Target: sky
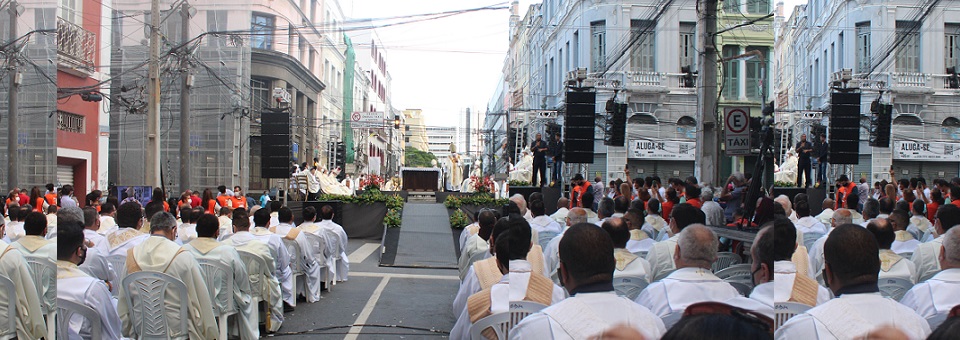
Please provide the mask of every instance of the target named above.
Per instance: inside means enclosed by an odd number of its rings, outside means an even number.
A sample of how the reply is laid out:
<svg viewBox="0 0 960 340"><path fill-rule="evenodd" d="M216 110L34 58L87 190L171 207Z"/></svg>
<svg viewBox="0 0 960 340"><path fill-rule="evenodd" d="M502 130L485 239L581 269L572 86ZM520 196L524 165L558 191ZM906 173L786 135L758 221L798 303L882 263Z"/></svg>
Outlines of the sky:
<svg viewBox="0 0 960 340"><path fill-rule="evenodd" d="M398 110L411 109L422 109L429 126L457 126L466 108L471 108L471 112L484 112L501 76L508 45L509 9L498 9L462 14L439 19L375 29L387 51L387 66L393 80L392 87L393 106ZM509 3L502 0L346 0L341 2L346 18L377 18L448 11L482 7L499 4L503 7L509 7ZM524 10L532 1L520 1L521 17ZM475 129L477 119L473 118Z"/></svg>

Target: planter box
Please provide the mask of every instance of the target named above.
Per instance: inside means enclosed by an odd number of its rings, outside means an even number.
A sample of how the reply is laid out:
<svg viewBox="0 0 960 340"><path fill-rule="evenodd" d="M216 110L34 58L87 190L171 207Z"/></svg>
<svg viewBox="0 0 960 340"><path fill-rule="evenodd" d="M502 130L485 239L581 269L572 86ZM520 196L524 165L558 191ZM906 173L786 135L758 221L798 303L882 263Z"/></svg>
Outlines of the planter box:
<svg viewBox="0 0 960 340"><path fill-rule="evenodd" d="M319 216L322 206L329 205L334 208L334 216L333 221L343 227L346 233L349 238L370 239L380 240L383 236L384 226L384 219L387 213L386 203L380 202L365 204L345 203L341 201L312 201L303 203L304 208L308 206L312 206L316 209ZM302 209L298 210L302 217Z"/></svg>
<svg viewBox="0 0 960 340"><path fill-rule="evenodd" d="M407 202L409 194L409 192L405 190L401 191L381 191L384 195L389 196L399 195L404 201L405 202ZM363 190L360 190L356 191L356 196L358 196L362 195L365 191Z"/></svg>
<svg viewBox="0 0 960 340"><path fill-rule="evenodd" d="M474 215L482 209L485 208L490 208L500 210L502 207L491 205L480 205L464 204L460 206L459 210L463 212L467 215L469 220L474 222ZM448 208L448 217L452 216L455 210Z"/></svg>
<svg viewBox="0 0 960 340"><path fill-rule="evenodd" d="M474 194L475 193L471 193L449 192L436 192L435 195L437 204L438 203L444 203L447 197L453 195L451 196L460 197L468 197Z"/></svg>

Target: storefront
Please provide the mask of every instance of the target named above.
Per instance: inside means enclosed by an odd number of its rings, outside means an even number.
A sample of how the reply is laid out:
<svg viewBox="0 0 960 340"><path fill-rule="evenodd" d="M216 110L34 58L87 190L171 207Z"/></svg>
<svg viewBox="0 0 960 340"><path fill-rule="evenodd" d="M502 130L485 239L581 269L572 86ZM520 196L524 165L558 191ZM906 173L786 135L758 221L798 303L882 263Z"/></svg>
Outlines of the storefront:
<svg viewBox="0 0 960 340"><path fill-rule="evenodd" d="M633 177L659 176L664 182L669 177L684 178L694 175L695 159L695 142L659 140L639 138L628 141L628 165Z"/></svg>
<svg viewBox="0 0 960 340"><path fill-rule="evenodd" d="M960 143L931 142L909 141L904 141L897 141L893 143L893 168L898 179L907 178L922 177L927 180L928 185L936 178L942 178L949 179L960 175Z"/></svg>

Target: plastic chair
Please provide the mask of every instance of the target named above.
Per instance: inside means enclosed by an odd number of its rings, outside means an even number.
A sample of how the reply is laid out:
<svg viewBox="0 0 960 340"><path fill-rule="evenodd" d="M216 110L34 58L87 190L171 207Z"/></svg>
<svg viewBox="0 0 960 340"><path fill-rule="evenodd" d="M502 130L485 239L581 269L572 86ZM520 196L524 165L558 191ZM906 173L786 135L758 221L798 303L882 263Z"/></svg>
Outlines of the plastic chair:
<svg viewBox="0 0 960 340"><path fill-rule="evenodd" d="M219 261L210 259L197 259L199 266L213 304L214 312L216 313L219 327L219 339L226 340L228 333L228 322L229 316L237 314L237 310L234 299L234 280L232 268Z"/></svg>
<svg viewBox="0 0 960 340"><path fill-rule="evenodd" d="M753 286L743 282L733 281L731 282L726 282L729 284L737 290L741 295L745 297L749 297L750 293L752 292Z"/></svg>
<svg viewBox="0 0 960 340"><path fill-rule="evenodd" d="M557 232L553 232L548 231L544 232L540 232L538 235L538 243L541 247L541 248L545 249L551 240L557 236L558 234Z"/></svg>
<svg viewBox="0 0 960 340"><path fill-rule="evenodd" d="M270 329L270 290L268 286L269 278L275 274L270 272L266 261L261 257L255 254L239 249L237 251L247 270L253 292L251 295L251 303L258 304L263 301L263 306L264 318L260 319L264 321L267 329Z"/></svg>
<svg viewBox="0 0 960 340"><path fill-rule="evenodd" d="M132 325L133 337L139 339L188 339L188 322L190 322L187 305L189 303L187 289L184 283L175 277L159 272L142 271L127 275L122 281L126 302L129 307L129 319ZM166 298L171 294L180 297L181 306L167 306ZM178 311L173 315L169 314L167 310ZM175 328L170 325L176 324L180 326Z"/></svg>
<svg viewBox="0 0 960 340"><path fill-rule="evenodd" d="M15 338L17 335L16 331L17 327L17 316L16 301L17 290L15 284L8 278L4 276L0 276L0 291L3 291L8 298L5 300L0 300L0 339L8 339Z"/></svg>
<svg viewBox="0 0 960 340"><path fill-rule="evenodd" d="M90 327L89 334L84 333L82 327L75 335L85 339L102 339L102 322L100 316L96 310L88 306L64 299L58 297L57 302L58 315L57 320L58 328L56 333L58 338L65 339L70 339L71 332L70 325L70 321L75 315L87 320L85 321Z"/></svg>
<svg viewBox="0 0 960 340"><path fill-rule="evenodd" d="M668 314L661 318L663 322L666 329L669 329L680 320L684 312L683 310L680 311L672 312Z"/></svg>
<svg viewBox="0 0 960 340"><path fill-rule="evenodd" d="M340 235L336 232L332 230L324 230L325 237L331 243L329 243L333 259L332 270L335 274L336 277L332 280L332 285L328 286L327 287L328 291L332 290L332 286L337 284L338 281L342 281L337 271L343 261L341 254L345 252L344 245L340 241Z"/></svg>
<svg viewBox="0 0 960 340"><path fill-rule="evenodd" d="M719 278L729 282L752 282L751 264L737 264L728 267L715 273L715 275Z"/></svg>
<svg viewBox="0 0 960 340"><path fill-rule="evenodd" d="M308 244L315 248L315 254L317 254L316 265L319 265L321 273L327 273L329 269L327 265L327 258L325 254L326 245L326 241L322 237L312 233L304 232L305 237L307 238ZM322 274L321 277L326 277L332 281L332 275L324 275ZM329 288L333 283L328 284L325 279L323 283ZM321 294L322 297L322 291Z"/></svg>
<svg viewBox="0 0 960 340"><path fill-rule="evenodd" d="M615 290L618 295L626 297L631 300L634 300L648 284L645 278L640 277L622 276L613 278L613 285Z"/></svg>
<svg viewBox="0 0 960 340"><path fill-rule="evenodd" d="M471 326L470 331L471 339L485 339L486 337L482 333L488 329L493 331L496 339L507 339L509 334L509 330L527 316L547 307L537 303L526 301L514 301L510 303L509 312L494 314L486 317L479 320Z"/></svg>
<svg viewBox="0 0 960 340"><path fill-rule="evenodd" d="M734 264L738 264L742 263L742 258L738 255L731 252L719 252L717 259L712 265L712 271L715 273L727 268Z"/></svg>
<svg viewBox="0 0 960 340"><path fill-rule="evenodd" d="M909 279L901 278L881 278L878 283L879 289L882 296L892 298L898 301L904 296L906 292L910 290L914 285Z"/></svg>
<svg viewBox="0 0 960 340"><path fill-rule="evenodd" d="M521 322L520 321L528 315L538 312L548 306L546 306L535 302L525 301L514 301L509 304L510 328Z"/></svg>
<svg viewBox="0 0 960 340"><path fill-rule="evenodd" d="M668 276L673 272L676 270L674 269L669 270L662 271L650 282L657 282Z"/></svg>
<svg viewBox="0 0 960 340"><path fill-rule="evenodd" d="M291 257L290 267L291 269L291 274L294 280L294 291L299 293L301 284L304 286L304 291L306 291L306 285L307 281L306 274L304 267L303 252L298 242L294 240L290 240L284 237L282 241Z"/></svg>
<svg viewBox="0 0 960 340"><path fill-rule="evenodd" d="M121 282L126 275L126 255L110 255L106 257L107 262L112 266L117 278L117 281ZM119 296L119 289L113 289L111 294L115 297Z"/></svg>
<svg viewBox="0 0 960 340"><path fill-rule="evenodd" d="M779 302L774 304L775 306L775 329L777 329L795 315L801 314L812 308L811 306L793 302Z"/></svg>
<svg viewBox="0 0 960 340"><path fill-rule="evenodd" d="M56 294L57 280L56 275L57 271L55 262L47 257L27 256L23 256L35 285L41 304L41 311L45 316L45 320L47 328L47 334L56 334L56 316L57 312L56 303Z"/></svg>

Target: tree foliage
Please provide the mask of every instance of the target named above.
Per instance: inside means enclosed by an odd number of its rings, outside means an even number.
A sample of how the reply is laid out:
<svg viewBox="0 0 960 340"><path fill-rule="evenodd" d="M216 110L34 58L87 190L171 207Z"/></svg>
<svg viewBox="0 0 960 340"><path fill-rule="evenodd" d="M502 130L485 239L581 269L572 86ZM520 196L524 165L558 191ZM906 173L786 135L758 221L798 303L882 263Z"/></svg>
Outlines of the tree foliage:
<svg viewBox="0 0 960 340"><path fill-rule="evenodd" d="M407 147L405 150L405 167L432 167L431 160L436 160L436 156L428 152L422 151L413 147Z"/></svg>

